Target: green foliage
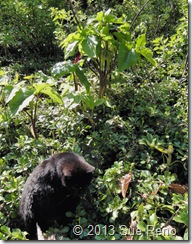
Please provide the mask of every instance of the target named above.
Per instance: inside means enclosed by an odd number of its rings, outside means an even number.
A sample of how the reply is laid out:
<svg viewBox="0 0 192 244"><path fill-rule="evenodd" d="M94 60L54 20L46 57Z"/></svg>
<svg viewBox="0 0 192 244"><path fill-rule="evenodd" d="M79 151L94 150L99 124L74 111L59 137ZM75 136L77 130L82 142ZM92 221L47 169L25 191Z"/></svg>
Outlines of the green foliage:
<svg viewBox="0 0 192 244"><path fill-rule="evenodd" d="M87 71L92 72L99 85L98 97L103 98L107 87L111 85L111 81L115 78L114 75L122 75L118 72L122 72L129 69L130 67L134 67L138 62L141 62L141 56L154 65L157 65L156 61L152 57L152 51L146 47L146 38L144 34L139 36L136 41L132 41L129 29L130 27L126 22L125 15L119 18L112 14L110 9L110 10L98 12L96 16L89 18L84 26L78 26L76 31L68 35L60 44L60 45L64 50L66 60L72 56L78 51L81 55L81 60L79 64L82 68L81 71L78 67L78 64L73 64L70 61L57 64L53 69L53 74L56 78L71 72L77 75L81 83L85 86L87 91L89 92L90 84L87 80L85 74Z"/></svg>
<svg viewBox="0 0 192 244"><path fill-rule="evenodd" d="M63 104L63 101L59 94L52 88L53 84L42 83L42 81L44 82L48 81L49 77L40 72L34 76L28 77L23 77L28 80L31 79L35 79L40 82L38 83L26 84L26 82L24 81L18 82L17 85L12 85L4 83L4 89L3 87L2 91L4 94L4 103L9 105L10 112L10 116L14 116L28 107L29 107L29 112L25 110L25 111L28 115L31 121L32 127L32 128L31 132L34 137L37 138L36 127L35 122L36 124L37 117L36 119L37 107L39 102L38 101L41 95L42 94L46 95L51 98L51 100L55 103Z"/></svg>
<svg viewBox="0 0 192 244"><path fill-rule="evenodd" d="M10 62L12 66L0 68L0 204L1 208L0 219L0 238L4 240L25 240L26 233L20 230L20 220L18 214L19 201L24 183L34 167L55 152L73 151L81 154L96 167L95 178L85 193L74 214L67 212L66 216L71 219L69 224L58 228L51 227L45 235L49 236L53 235L58 240L188 240L188 192L180 193L173 186L186 189L188 182L188 61L187 2L183 0L173 1L103 1L87 1L87 9L83 1L56 1L47 0L25 1L17 1L9 0L0 2L0 17L1 23L0 42L1 64L5 67ZM120 179L131 172L132 176L124 197L122 191L124 186ZM83 232L78 235L73 232L76 225L81 225ZM64 62L63 56L57 59L58 50L56 42L64 52ZM50 55L53 65L49 65ZM38 71L40 66L44 72ZM56 37L54 41L53 31Z"/></svg>
<svg viewBox="0 0 192 244"><path fill-rule="evenodd" d="M26 235L27 233L26 232L24 233L20 231L22 230L18 229L13 229L11 232L10 228L4 225L0 227L0 239L3 240L26 240L25 234Z"/></svg>

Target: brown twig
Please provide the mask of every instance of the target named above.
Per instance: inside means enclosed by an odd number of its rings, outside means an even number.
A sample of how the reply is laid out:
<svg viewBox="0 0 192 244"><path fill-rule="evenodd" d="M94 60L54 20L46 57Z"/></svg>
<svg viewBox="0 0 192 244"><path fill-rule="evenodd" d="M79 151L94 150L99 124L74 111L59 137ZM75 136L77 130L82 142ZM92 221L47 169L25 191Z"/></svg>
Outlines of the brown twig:
<svg viewBox="0 0 192 244"><path fill-rule="evenodd" d="M146 6L150 0L147 0L140 10L137 14L133 20L131 24L130 29L132 29L134 23L141 13Z"/></svg>

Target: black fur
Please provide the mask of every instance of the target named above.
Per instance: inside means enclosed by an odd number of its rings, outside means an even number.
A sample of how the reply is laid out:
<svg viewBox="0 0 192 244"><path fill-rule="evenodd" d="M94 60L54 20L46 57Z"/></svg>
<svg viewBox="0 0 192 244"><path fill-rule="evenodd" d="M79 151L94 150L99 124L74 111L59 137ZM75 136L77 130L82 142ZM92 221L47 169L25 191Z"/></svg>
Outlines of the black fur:
<svg viewBox="0 0 192 244"><path fill-rule="evenodd" d="M20 214L25 226L25 230L29 233L28 239L37 239L36 222L38 224L43 232L53 225L55 221L59 224L67 223L67 219L65 216L65 211L74 211L79 202L80 198L79 190L90 183L94 169L94 167L87 163L83 158L72 152L60 153L52 156L36 167L27 180L24 187L20 204Z"/></svg>

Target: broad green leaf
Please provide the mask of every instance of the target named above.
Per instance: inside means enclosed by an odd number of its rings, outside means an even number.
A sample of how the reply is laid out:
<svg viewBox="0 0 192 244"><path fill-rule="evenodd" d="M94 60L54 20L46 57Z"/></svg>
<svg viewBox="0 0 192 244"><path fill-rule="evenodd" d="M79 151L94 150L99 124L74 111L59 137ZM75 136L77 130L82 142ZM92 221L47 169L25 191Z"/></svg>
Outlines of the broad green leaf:
<svg viewBox="0 0 192 244"><path fill-rule="evenodd" d="M144 48L138 51L138 53L139 53L143 56L151 63L155 66L157 66L157 64L156 60L152 58L153 54L151 50L147 48Z"/></svg>
<svg viewBox="0 0 192 244"><path fill-rule="evenodd" d="M150 222L151 225L155 226L158 222L158 221L156 213L152 213L154 214L151 214L149 218Z"/></svg>
<svg viewBox="0 0 192 244"><path fill-rule="evenodd" d="M118 32L114 32L113 35L118 38L119 41L122 42L124 41L122 40L130 41L131 38L130 33L124 33L126 34L116 31Z"/></svg>
<svg viewBox="0 0 192 244"><path fill-rule="evenodd" d="M82 52L86 54L87 56L88 54L88 57L92 58L96 56L96 48L98 43L95 36L90 36L92 37L87 36L89 37L85 38L81 44L80 50L82 47Z"/></svg>
<svg viewBox="0 0 192 244"><path fill-rule="evenodd" d="M136 47L136 51L138 51L143 48L145 47L146 43L146 38L145 34L141 34L143 35L139 35L139 37L137 39L135 49Z"/></svg>
<svg viewBox="0 0 192 244"><path fill-rule="evenodd" d="M146 231L146 225L143 221L139 221L137 227L142 231Z"/></svg>
<svg viewBox="0 0 192 244"><path fill-rule="evenodd" d="M87 106L88 107L91 109L94 109L94 100L93 96L89 95L91 96L84 96L83 99L83 103L84 101Z"/></svg>
<svg viewBox="0 0 192 244"><path fill-rule="evenodd" d="M130 27L130 26L127 22L123 22L123 24L119 27L120 31L126 34L130 35L130 33L128 31Z"/></svg>
<svg viewBox="0 0 192 244"><path fill-rule="evenodd" d="M33 100L34 96L34 90L30 88L26 88L24 89L20 89L16 92L14 98L13 96L9 103L9 107L13 116L17 114L21 111L26 107L30 104L29 103Z"/></svg>
<svg viewBox="0 0 192 244"><path fill-rule="evenodd" d="M121 43L119 47L118 64L118 68L120 72L121 72L130 67L134 66L137 62L139 58L138 52L137 54L134 49L130 50L129 50L126 45L122 43L122 45Z"/></svg>
<svg viewBox="0 0 192 244"><path fill-rule="evenodd" d="M49 87L51 86L45 83L37 83L32 85L34 86L34 87L36 91L36 94L41 93L41 91L47 87Z"/></svg>
<svg viewBox="0 0 192 244"><path fill-rule="evenodd" d="M78 41L75 41L71 43L66 47L65 52L65 59L66 59L71 56L74 56L76 49Z"/></svg>
<svg viewBox="0 0 192 244"><path fill-rule="evenodd" d="M9 94L6 100L4 101L7 103L14 97L16 93L20 88L17 86L18 87L14 87L10 85L9 85L7 86L6 86L4 90L6 91L6 95L8 93Z"/></svg>
<svg viewBox="0 0 192 244"><path fill-rule="evenodd" d="M116 21L116 17L112 15L108 14L106 15L105 16L105 22L108 23L115 23ZM105 12L105 14L106 14L106 13Z"/></svg>
<svg viewBox="0 0 192 244"><path fill-rule="evenodd" d="M10 228L4 225L0 227L1 232L4 232L2 233L9 235L7 236L11 235L11 233Z"/></svg>
<svg viewBox="0 0 192 244"><path fill-rule="evenodd" d="M63 76L72 73L70 72L75 72L75 71L77 67L77 65L72 63L71 61L63 61L65 62L60 62L56 63L53 67L52 72L53 77L57 79L62 77Z"/></svg>
<svg viewBox="0 0 192 244"><path fill-rule="evenodd" d="M108 107L112 108L112 107L109 101L105 99L104 102L104 104Z"/></svg>
<svg viewBox="0 0 192 244"><path fill-rule="evenodd" d="M79 79L81 83L86 89L87 92L91 91L90 90L90 84L82 70L80 70L77 66L76 72L75 72Z"/></svg>
<svg viewBox="0 0 192 244"><path fill-rule="evenodd" d="M187 227L188 225L188 206L184 207L186 208L181 209L179 213L178 212L177 216L174 217L173 220L179 223L182 223L186 225Z"/></svg>
<svg viewBox="0 0 192 244"><path fill-rule="evenodd" d="M69 44L79 40L81 39L81 37L79 33L72 33L70 34L62 41L60 45L62 48L66 48Z"/></svg>
<svg viewBox="0 0 192 244"><path fill-rule="evenodd" d="M146 45L146 38L145 34L140 35L137 39L136 44L136 45L135 49L137 53L139 53L143 56L151 63L155 66L157 66L156 60L152 58L153 54L153 53L150 49L145 47Z"/></svg>
<svg viewBox="0 0 192 244"><path fill-rule="evenodd" d="M69 93L68 95L67 93L67 98L75 100L74 101L74 103L79 104L82 100L82 95L80 94L74 95L73 93Z"/></svg>
<svg viewBox="0 0 192 244"><path fill-rule="evenodd" d="M61 104L63 104L63 102L60 95L59 95L52 87L48 86L46 87L39 92L47 95L53 100L53 102Z"/></svg>
<svg viewBox="0 0 192 244"><path fill-rule="evenodd" d="M95 106L98 106L104 103L104 99L97 99L95 102Z"/></svg>
<svg viewBox="0 0 192 244"><path fill-rule="evenodd" d="M100 21L102 21L104 16L104 12L102 11L100 12L98 12L96 17L95 20Z"/></svg>

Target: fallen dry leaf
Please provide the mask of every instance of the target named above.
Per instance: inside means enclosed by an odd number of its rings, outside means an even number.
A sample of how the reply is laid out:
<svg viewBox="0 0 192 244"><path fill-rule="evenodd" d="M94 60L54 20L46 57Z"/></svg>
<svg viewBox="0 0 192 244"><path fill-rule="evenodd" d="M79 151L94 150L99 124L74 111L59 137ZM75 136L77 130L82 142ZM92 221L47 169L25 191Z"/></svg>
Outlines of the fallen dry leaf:
<svg viewBox="0 0 192 244"><path fill-rule="evenodd" d="M132 173L128 173L130 174L127 174L121 177L119 180L121 184L121 189L123 198L127 197L126 196L126 193L128 189L129 185L129 184L131 181L132 177Z"/></svg>
<svg viewBox="0 0 192 244"><path fill-rule="evenodd" d="M172 184L168 187L170 188L176 192L182 194L186 193L187 191L188 193L188 187L184 185L176 184Z"/></svg>

